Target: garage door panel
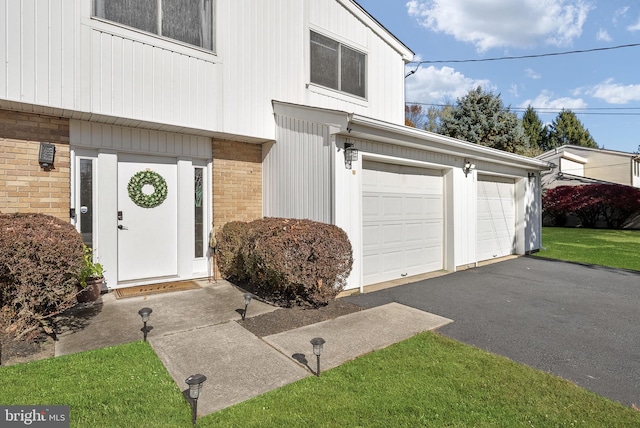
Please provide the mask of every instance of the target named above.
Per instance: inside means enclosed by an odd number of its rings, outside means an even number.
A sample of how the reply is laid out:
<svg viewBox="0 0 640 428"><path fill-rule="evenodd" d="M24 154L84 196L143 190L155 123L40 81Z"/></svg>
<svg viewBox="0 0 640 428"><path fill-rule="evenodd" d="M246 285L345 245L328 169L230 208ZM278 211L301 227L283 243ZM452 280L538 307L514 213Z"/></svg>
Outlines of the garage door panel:
<svg viewBox="0 0 640 428"><path fill-rule="evenodd" d="M515 187L513 179L498 177L481 177L478 182L477 211L477 256L479 261L513 254L515 243Z"/></svg>
<svg viewBox="0 0 640 428"><path fill-rule="evenodd" d="M443 183L440 171L394 165L387 165L365 162L363 173L363 219L364 281L365 285L397 278L441 269L443 264L442 248L443 232Z"/></svg>

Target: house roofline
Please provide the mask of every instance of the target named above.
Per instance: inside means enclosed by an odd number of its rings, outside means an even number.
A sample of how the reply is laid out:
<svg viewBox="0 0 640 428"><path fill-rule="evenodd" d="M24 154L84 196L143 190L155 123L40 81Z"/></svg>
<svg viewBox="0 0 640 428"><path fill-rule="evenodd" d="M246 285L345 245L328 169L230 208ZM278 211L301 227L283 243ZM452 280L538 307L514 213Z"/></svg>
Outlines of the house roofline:
<svg viewBox="0 0 640 428"><path fill-rule="evenodd" d="M342 111L288 103L273 100L274 114L298 118L311 122L328 124L331 128L331 133L344 136L388 143L406 147L463 157L471 157L475 160L482 160L493 163L516 166L534 171L545 171L551 169L551 164L545 161L502 151L423 130L387 122L381 120Z"/></svg>
<svg viewBox="0 0 640 428"><path fill-rule="evenodd" d="M402 54L403 60L407 63L413 61L415 53L389 30L367 11L355 0L336 0L362 21L373 29L373 23L380 31L376 32L389 44L396 50Z"/></svg>
<svg viewBox="0 0 640 428"><path fill-rule="evenodd" d="M626 152L601 148L595 148L575 145L567 144L555 148L541 154L537 156L538 159L542 159L546 157L573 149L584 150L594 152L602 153L602 152L614 155L618 155L633 158L639 156L633 153Z"/></svg>

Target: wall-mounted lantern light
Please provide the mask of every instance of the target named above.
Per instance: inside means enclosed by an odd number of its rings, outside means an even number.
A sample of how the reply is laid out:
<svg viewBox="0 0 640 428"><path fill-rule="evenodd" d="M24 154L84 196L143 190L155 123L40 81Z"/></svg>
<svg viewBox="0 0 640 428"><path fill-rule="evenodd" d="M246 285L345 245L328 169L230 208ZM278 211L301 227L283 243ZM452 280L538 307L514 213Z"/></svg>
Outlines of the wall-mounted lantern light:
<svg viewBox="0 0 640 428"><path fill-rule="evenodd" d="M202 387L202 385L207 378L201 374L196 374L188 377L185 381L189 386L189 398L193 399L192 408L192 422L194 426L196 425L197 413L197 401L199 397Z"/></svg>
<svg viewBox="0 0 640 428"><path fill-rule="evenodd" d="M529 181L531 181L536 178L536 173L532 172L528 172L528 177Z"/></svg>
<svg viewBox="0 0 640 428"><path fill-rule="evenodd" d="M41 167L46 170L50 170L53 166L55 155L55 145L50 143L41 142L39 149L38 161Z"/></svg>
<svg viewBox="0 0 640 428"><path fill-rule="evenodd" d="M151 308L146 307L141 309L138 312L143 322L143 335L144 341L147 341L147 334L148 330L147 327L147 323L149 319L152 312Z"/></svg>
<svg viewBox="0 0 640 428"><path fill-rule="evenodd" d="M245 305L244 310L242 314L242 320L244 321L246 316L247 310L248 307L251 302L253 295L250 293L246 293L243 295L244 299L244 303Z"/></svg>
<svg viewBox="0 0 640 428"><path fill-rule="evenodd" d="M344 146L344 150L345 168L347 169L351 169L352 167L352 162L358 160L358 149L354 148L354 147L353 143L345 143Z"/></svg>
<svg viewBox="0 0 640 428"><path fill-rule="evenodd" d="M465 164L463 168L463 172L465 173L465 177L466 176L472 171L476 168L476 165L470 161L469 160L465 160Z"/></svg>
<svg viewBox="0 0 640 428"><path fill-rule="evenodd" d="M317 337L313 338L310 342L313 346L313 353L316 355L317 359L317 367L316 376L320 377L320 357L322 353L323 349L323 344L327 342L322 338L318 337Z"/></svg>

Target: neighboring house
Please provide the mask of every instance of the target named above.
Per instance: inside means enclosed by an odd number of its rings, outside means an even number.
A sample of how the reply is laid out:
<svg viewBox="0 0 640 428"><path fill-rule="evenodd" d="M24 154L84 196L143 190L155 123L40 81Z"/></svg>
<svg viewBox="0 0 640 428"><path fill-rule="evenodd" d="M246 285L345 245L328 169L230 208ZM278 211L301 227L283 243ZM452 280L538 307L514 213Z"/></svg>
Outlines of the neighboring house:
<svg viewBox="0 0 640 428"><path fill-rule="evenodd" d="M347 288L443 269L450 271L488 259L539 250L541 229L540 172L548 169L547 163L404 126L404 67L414 54L352 0L160 0L144 2L149 11L124 0L0 0L0 212L43 212L73 222L105 268L109 288L208 276L208 237L213 223L217 231L225 222L272 216L306 218L335 224L347 231L354 250L354 266ZM53 163L46 158L55 149Z"/></svg>
<svg viewBox="0 0 640 428"><path fill-rule="evenodd" d="M542 183L543 188L551 188L563 185L576 185L596 183L613 183L640 188L640 156L636 154L609 150L570 145L564 145L541 154L536 158L552 163L554 168L548 173L543 174Z"/></svg>

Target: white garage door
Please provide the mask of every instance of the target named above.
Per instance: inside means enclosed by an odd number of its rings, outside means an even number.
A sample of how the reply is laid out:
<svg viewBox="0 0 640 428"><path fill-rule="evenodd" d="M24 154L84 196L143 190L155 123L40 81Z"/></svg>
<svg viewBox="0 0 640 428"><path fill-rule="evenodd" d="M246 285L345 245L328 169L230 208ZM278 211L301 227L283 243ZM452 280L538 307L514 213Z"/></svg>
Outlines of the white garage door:
<svg viewBox="0 0 640 428"><path fill-rule="evenodd" d="M443 263L443 181L441 171L373 162L365 162L363 172L363 280L366 285L442 269Z"/></svg>
<svg viewBox="0 0 640 428"><path fill-rule="evenodd" d="M477 256L480 261L513 254L515 246L515 191L514 180L505 178L484 176L478 175L478 196L477 245Z"/></svg>

